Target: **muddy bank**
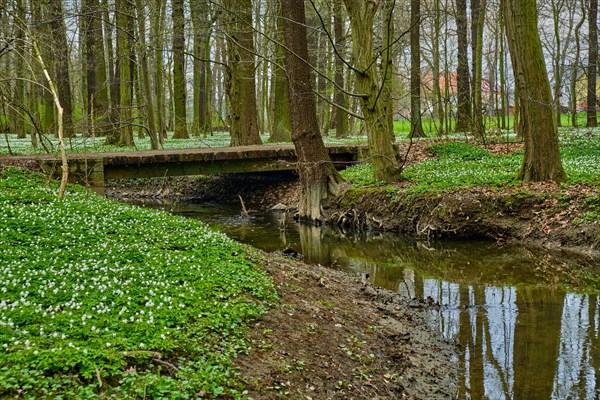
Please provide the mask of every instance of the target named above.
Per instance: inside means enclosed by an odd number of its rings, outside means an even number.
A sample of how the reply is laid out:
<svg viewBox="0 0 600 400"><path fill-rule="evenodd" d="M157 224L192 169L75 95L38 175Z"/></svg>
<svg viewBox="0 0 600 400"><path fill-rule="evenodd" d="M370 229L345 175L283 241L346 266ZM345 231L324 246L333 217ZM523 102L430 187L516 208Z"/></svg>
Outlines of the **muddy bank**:
<svg viewBox="0 0 600 400"><path fill-rule="evenodd" d="M138 199L143 198L187 201L212 202L230 204L240 204L239 196L241 196L246 205L255 209L267 209L273 205L280 203L292 205L297 203L296 185L297 186L297 174L290 172L280 172L278 173L260 173L217 175L202 177L172 177L137 180L110 181L106 183L105 193L107 197L118 199Z"/></svg>
<svg viewBox="0 0 600 400"><path fill-rule="evenodd" d="M409 194L401 188L349 188L331 209L330 222L338 225L366 229L379 229L397 231L419 238L435 239L454 238L486 238L498 241L519 242L534 246L541 246L554 250L572 251L592 257L600 257L600 225L588 216L594 215L596 204L589 199L597 199L597 189L584 186L559 187L553 183L544 182L514 187L507 187L500 191L482 187L420 195Z"/></svg>
<svg viewBox="0 0 600 400"><path fill-rule="evenodd" d="M427 317L428 309L438 305L419 300L408 301L398 294L361 282L361 278L323 267L275 258L269 255L270 260L262 267L274 278L282 302L258 320L251 331L252 351L236 360L252 399L288 398L301 399L456 399L458 375L454 345L444 341L428 327Z"/></svg>

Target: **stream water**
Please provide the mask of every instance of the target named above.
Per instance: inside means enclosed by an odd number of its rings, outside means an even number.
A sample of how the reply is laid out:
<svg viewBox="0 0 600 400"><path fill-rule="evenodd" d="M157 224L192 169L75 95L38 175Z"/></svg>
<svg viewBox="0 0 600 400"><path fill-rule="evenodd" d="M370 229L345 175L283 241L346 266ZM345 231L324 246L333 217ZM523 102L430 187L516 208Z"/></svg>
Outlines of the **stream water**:
<svg viewBox="0 0 600 400"><path fill-rule="evenodd" d="M487 242L449 242L423 243L386 233L357 234L326 229L303 227L288 222L282 230L279 213L251 213L249 219L240 218L239 207L184 203L175 205L145 204L146 206L164 208L177 214L200 219L218 228L237 240L267 251L273 251L291 248L304 255L305 261L357 273L367 272L372 283L413 297L431 297L443 307L431 312L431 325L447 338L458 342L462 351L458 360L461 377L459 398L471 399L600 399L600 299L597 295L569 292L560 289L560 276L574 266L570 261L531 251L520 246L501 246Z"/></svg>

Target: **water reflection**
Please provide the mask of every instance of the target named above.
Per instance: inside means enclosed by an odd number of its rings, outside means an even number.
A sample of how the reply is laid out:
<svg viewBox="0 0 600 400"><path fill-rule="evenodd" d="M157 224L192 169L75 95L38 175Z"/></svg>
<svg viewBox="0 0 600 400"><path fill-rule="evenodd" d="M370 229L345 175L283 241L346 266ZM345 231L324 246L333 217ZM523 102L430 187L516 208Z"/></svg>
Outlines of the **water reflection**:
<svg viewBox="0 0 600 400"><path fill-rule="evenodd" d="M307 261L331 266L352 272L368 272L372 282L410 297L430 297L443 306L430 312L432 326L447 338L459 342L464 350L457 361L462 375L459 398L471 399L600 399L600 299L596 295L565 293L556 286L564 278L559 273L566 270L565 261L534 253L520 246L501 247L488 243L445 242L433 245L409 241L397 236L378 233L362 235L311 227L302 228L292 223L285 231L279 230L278 216L270 214L252 214L250 220L240 220L232 209L202 207L194 209L180 209L182 214L201 218L218 226L232 237L268 251L291 247L302 252Z"/></svg>

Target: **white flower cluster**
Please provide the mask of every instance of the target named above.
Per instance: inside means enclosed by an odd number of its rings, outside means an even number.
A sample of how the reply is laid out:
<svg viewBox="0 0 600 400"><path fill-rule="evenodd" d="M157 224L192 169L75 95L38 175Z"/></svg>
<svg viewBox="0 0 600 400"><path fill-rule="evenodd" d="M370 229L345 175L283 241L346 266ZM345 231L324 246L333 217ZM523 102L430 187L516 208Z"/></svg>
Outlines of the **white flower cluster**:
<svg viewBox="0 0 600 400"><path fill-rule="evenodd" d="M94 348L123 350L160 347L161 342L169 341L178 327L197 317L199 307L213 303L213 292L204 286L204 281L227 273L222 266L228 264L234 242L223 234L215 232L197 221L185 220L186 229L181 229L182 220L154 210L132 210L131 206L110 204L110 213L105 210L107 200L69 194L63 202L29 203L0 201L0 346L4 352L60 352L67 348L86 354ZM180 251L182 243L187 250Z"/></svg>

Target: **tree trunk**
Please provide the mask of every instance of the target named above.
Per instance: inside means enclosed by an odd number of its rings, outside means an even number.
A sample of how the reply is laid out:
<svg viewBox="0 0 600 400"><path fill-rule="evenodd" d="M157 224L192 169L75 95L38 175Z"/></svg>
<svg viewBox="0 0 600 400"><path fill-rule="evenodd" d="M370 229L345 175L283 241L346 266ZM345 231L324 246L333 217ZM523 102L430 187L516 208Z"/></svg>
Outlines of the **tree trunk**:
<svg viewBox="0 0 600 400"><path fill-rule="evenodd" d="M284 51L282 46L275 44L275 51L276 57L275 62L272 66L272 81L271 79L272 91L271 107L272 113L269 142L287 142L291 141L292 129L290 116L289 101L286 70L283 68L284 60ZM283 29L283 22L281 18L277 18L275 33L277 36L278 40L284 40ZM278 1L277 13L280 13L281 3Z"/></svg>
<svg viewBox="0 0 600 400"><path fill-rule="evenodd" d="M470 130L471 120L471 106L469 76L468 55L468 41L467 4L467 0L456 0L456 9L457 38L458 42L457 55L457 118L455 130L458 132L466 132Z"/></svg>
<svg viewBox="0 0 600 400"><path fill-rule="evenodd" d="M506 61L505 38L505 28L504 19L501 13L499 19L500 36L499 41L500 48L499 61L499 72L501 104L501 123L500 125L501 129L507 129L508 127L506 123L508 107L509 103L507 99L506 80Z"/></svg>
<svg viewBox="0 0 600 400"><path fill-rule="evenodd" d="M100 131L104 131L109 110L109 104L106 68L104 52L104 37L102 29L102 15L99 0L84 0L82 3L83 33L85 48L86 72L86 91L88 116L87 114L89 136L96 136L96 128Z"/></svg>
<svg viewBox="0 0 600 400"><path fill-rule="evenodd" d="M420 0L411 0L410 16L411 26L410 35L411 69L410 77L411 105L410 109L411 119L411 129L410 138L421 137L426 137L422 125L421 102L421 71L420 64L421 60L420 39L421 11L420 13Z"/></svg>
<svg viewBox="0 0 600 400"><path fill-rule="evenodd" d="M26 109L25 88L25 83L23 79L16 79L15 84L12 109L15 111L11 113L10 121L12 132L17 134L17 138L23 139L26 138L26 119L22 116L22 112L17 112L18 108ZM14 71L22 77L25 71L24 65L25 54L14 56ZM26 18L26 9L23 0L17 0L15 5L18 17L24 22ZM25 41L25 30L20 24L16 23L13 29L16 30L16 38L19 45Z"/></svg>
<svg viewBox="0 0 600 400"><path fill-rule="evenodd" d="M597 73L598 43L598 30L597 26L598 4L598 0L589 0L589 16L588 20L589 24L589 40L588 63L588 74L587 97L587 127L597 127L598 125L596 108L597 106L597 95L596 91Z"/></svg>
<svg viewBox="0 0 600 400"><path fill-rule="evenodd" d="M375 179L386 181L393 181L399 179L400 167L399 156L393 146L394 138L393 133L389 128L386 118L388 114L385 103L378 98L381 88L380 78L378 77L375 59L373 39L373 27L374 17L377 11L377 4L360 0L343 0L350 19L353 38L352 45L352 57L356 88L361 94L361 102L365 125L368 137L369 152L374 173Z"/></svg>
<svg viewBox="0 0 600 400"><path fill-rule="evenodd" d="M578 127L578 121L577 114L578 112L577 81L579 77L580 61L580 32L583 25L585 21L586 14L585 13L584 0L581 0L581 18L577 24L575 28L575 54L572 68L571 81L571 113L572 111L571 118L573 127Z"/></svg>
<svg viewBox="0 0 600 400"><path fill-rule="evenodd" d="M102 0L102 14L105 43L105 47L107 55L106 61L108 65L109 95L110 95L109 108L109 118L111 126L107 136L107 142L115 145L118 141L118 131L116 135L113 129L118 128L119 94L118 59L115 61L113 40L115 20L111 21L109 9L109 4L108 0Z"/></svg>
<svg viewBox="0 0 600 400"><path fill-rule="evenodd" d="M133 21L133 5L130 0L117 0L116 4L117 10L117 52L119 80L119 104L118 112L119 118L119 137L117 145L122 146L133 146L132 112L133 104L134 74L135 62L134 64L133 45L134 36Z"/></svg>
<svg viewBox="0 0 600 400"><path fill-rule="evenodd" d="M441 19L440 0L434 0L434 12L432 53L433 75L433 93L434 115L438 120L438 136L442 136L444 129L444 115L445 117L440 80L440 51ZM448 76L446 73L444 81L448 82Z"/></svg>
<svg viewBox="0 0 600 400"><path fill-rule="evenodd" d="M224 7L227 11L226 18L228 61L227 69L228 77L227 82L229 101L229 119L231 139L231 146L255 145L262 143L259 134L257 112L255 69L252 6L252 0L224 0Z"/></svg>
<svg viewBox="0 0 600 400"><path fill-rule="evenodd" d="M52 34L54 47L53 50L55 70L58 94L63 111L63 121L64 137L68 138L74 135L74 128L72 118L72 101L69 68L69 48L66 33L66 27L63 13L62 0L50 0L50 26Z"/></svg>
<svg viewBox="0 0 600 400"><path fill-rule="evenodd" d="M322 213L322 202L330 197L338 195L341 178L330 161L319 131L315 101L312 87L310 70L306 62L308 55L304 0L282 0L282 13L285 42L287 50L285 54L285 64L288 76L288 89L293 130L292 139L296 148L298 159L298 170L300 177L300 194L299 215L301 221L318 224L326 218Z"/></svg>
<svg viewBox="0 0 600 400"><path fill-rule="evenodd" d="M207 60L211 58L207 53L206 49L210 46L210 34L212 30L212 22L210 19L208 2L199 1L191 3L191 12L194 32L193 47L194 56L193 67L193 80L194 84L193 101L193 130L198 133L206 134L210 131L209 114L209 104L207 72Z"/></svg>
<svg viewBox="0 0 600 400"><path fill-rule="evenodd" d="M482 75L483 59L483 33L486 9L487 4L487 0L477 0L477 18L476 25L473 30L477 35L472 38L474 51L473 54L473 126L476 137L481 141L485 141L485 134L483 120L483 113L484 109L482 99L482 83L483 79Z"/></svg>
<svg viewBox="0 0 600 400"><path fill-rule="evenodd" d="M339 88L344 88L345 83L344 76L344 63L341 57L345 57L345 50L346 42L343 29L342 10L341 5L337 0L334 4L334 12L333 16L334 22L334 30L335 46L339 56L335 57L335 74L334 78L336 86ZM348 114L339 108L334 108L335 116L335 120L336 138L343 138L348 136ZM348 101L347 97L343 91L335 88L334 99L335 103L346 109L348 106Z"/></svg>
<svg viewBox="0 0 600 400"><path fill-rule="evenodd" d="M525 144L525 151L523 164L518 177L526 182L547 180L562 181L566 179L566 175L563 169L559 153L558 134L553 107L551 91L544 60L540 38L538 33L536 0L503 0L502 6L506 27L506 31L518 93Z"/></svg>
<svg viewBox="0 0 600 400"><path fill-rule="evenodd" d="M42 133L49 133L55 129L54 106L51 92L35 84L34 89L40 98L39 106L40 110L39 114L40 124L40 129ZM51 43L50 36L50 30L47 24L40 23L47 17L43 14L42 5L39 1L30 0L30 5L32 24L32 31L34 36L42 43ZM53 58L50 56L52 53L50 46L42 46L39 50L41 59L45 60L45 65L51 75L53 75ZM46 78L43 74L41 66L38 72L36 70L36 79L39 74L41 79L46 80Z"/></svg>
<svg viewBox="0 0 600 400"><path fill-rule="evenodd" d="M558 127L562 127L561 118L561 106L560 102L561 92L561 79L562 79L560 67L561 44L562 46L559 23L561 16L562 4L557 4L556 0L552 0L552 12L554 32L554 40L555 44L553 64L554 72L554 93L555 109Z"/></svg>
<svg viewBox="0 0 600 400"><path fill-rule="evenodd" d="M187 129L186 94L185 52L185 40L184 35L185 29L184 0L173 0L172 5L173 35L173 91L174 113L174 132L173 139L184 139L189 137Z"/></svg>
<svg viewBox="0 0 600 400"><path fill-rule="evenodd" d="M138 31L138 58L140 63L140 67L142 78L137 82L141 84L141 91L143 94L144 107L149 135L151 143L151 149L154 150L158 149L159 142L155 123L152 91L152 87L150 81L148 62L148 52L146 46L146 34L145 19L146 19L143 0L136 0Z"/></svg>
<svg viewBox="0 0 600 400"><path fill-rule="evenodd" d="M393 66L392 59L393 45L395 28L394 17L395 0L386 0L384 4L383 14L383 49L381 65L382 71L382 82L381 101L384 102L386 114L385 119L389 130L394 136L393 119L394 112L393 91Z"/></svg>
<svg viewBox="0 0 600 400"><path fill-rule="evenodd" d="M164 89L163 68L164 68L163 51L162 49L164 41L163 36L163 28L165 24L166 12L162 0L155 0L151 12L151 20L153 21L150 25L150 40L154 48L153 66L154 68L154 93L156 97L157 122L157 126L159 138L161 144L163 139L167 136L167 132L165 116Z"/></svg>

